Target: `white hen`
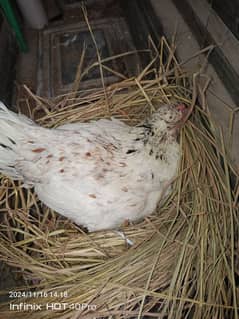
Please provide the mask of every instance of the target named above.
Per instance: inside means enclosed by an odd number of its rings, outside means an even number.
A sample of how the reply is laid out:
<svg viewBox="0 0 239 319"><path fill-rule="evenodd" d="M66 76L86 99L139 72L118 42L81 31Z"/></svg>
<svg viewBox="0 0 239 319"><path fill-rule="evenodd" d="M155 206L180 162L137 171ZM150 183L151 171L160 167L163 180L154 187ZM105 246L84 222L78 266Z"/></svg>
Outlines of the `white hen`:
<svg viewBox="0 0 239 319"><path fill-rule="evenodd" d="M8 110L1 102L0 107L0 171L14 179L23 181L25 187L34 187L39 199L51 208L80 225L87 227L89 231L115 228L121 225L126 220L134 221L152 213L172 180L176 175L180 157L180 151L175 132L185 112L181 109L166 105L162 106L153 115L138 126L131 127L115 119L108 120L104 119L87 123L68 124L54 129L47 129L39 126L25 116L16 114Z"/></svg>

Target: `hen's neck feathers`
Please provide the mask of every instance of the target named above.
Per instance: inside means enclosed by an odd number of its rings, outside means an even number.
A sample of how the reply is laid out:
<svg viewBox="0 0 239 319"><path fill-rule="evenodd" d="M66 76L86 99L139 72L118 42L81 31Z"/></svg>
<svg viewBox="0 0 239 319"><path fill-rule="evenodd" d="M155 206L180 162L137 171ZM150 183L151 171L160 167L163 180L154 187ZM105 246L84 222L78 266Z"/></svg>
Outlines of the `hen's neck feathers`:
<svg viewBox="0 0 239 319"><path fill-rule="evenodd" d="M150 118L141 123L133 129L133 130L137 137L134 140L136 144L135 149L138 141L142 146L142 141L146 152L149 155L161 160L167 160L168 152L172 153L171 152L169 145L173 144L177 144L176 137L172 132L171 128L168 127L166 122L162 120L153 120Z"/></svg>

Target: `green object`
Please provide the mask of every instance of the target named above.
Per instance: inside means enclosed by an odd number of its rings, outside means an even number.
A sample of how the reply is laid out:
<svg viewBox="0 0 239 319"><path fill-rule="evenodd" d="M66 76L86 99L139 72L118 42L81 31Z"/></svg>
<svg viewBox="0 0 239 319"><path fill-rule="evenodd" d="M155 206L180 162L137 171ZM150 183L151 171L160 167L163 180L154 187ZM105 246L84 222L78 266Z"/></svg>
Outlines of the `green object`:
<svg viewBox="0 0 239 319"><path fill-rule="evenodd" d="M8 22L14 31L16 36L17 41L21 51L23 52L27 52L28 50L28 49L27 45L20 28L19 24L17 20L13 9L10 3L10 1L6 0L0 0L0 4L4 12L5 17L7 18Z"/></svg>

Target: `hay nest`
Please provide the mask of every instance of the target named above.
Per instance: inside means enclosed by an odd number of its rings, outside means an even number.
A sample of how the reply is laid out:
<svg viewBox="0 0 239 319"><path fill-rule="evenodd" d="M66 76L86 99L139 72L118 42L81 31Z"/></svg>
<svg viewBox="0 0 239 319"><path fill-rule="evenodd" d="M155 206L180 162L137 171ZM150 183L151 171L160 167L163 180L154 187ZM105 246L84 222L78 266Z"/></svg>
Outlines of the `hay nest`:
<svg viewBox="0 0 239 319"><path fill-rule="evenodd" d="M0 190L1 208L3 219L0 229L0 258L22 276L26 287L17 287L10 301L13 305L23 303L20 310L10 308L9 302L1 304L1 312L5 318L29 318L33 319L48 318L74 319L99 318L218 318L237 318L238 278L238 196L238 176L230 162L222 135L210 116L203 96L205 89L199 89L197 77L184 73L174 55L173 51L162 38L160 49L152 51L152 61L137 77L125 79L101 89L84 92L78 90L66 95L50 99L44 99L34 95L28 90L24 101L25 105L36 105L30 115L35 118L40 125L47 127L54 127L65 123L95 119L113 116L133 125L163 103L179 101L194 108L190 118L182 130L180 140L182 151L181 165L177 179L174 183L174 191L164 204L142 222L124 227L123 231L126 237L134 243L130 247L126 240L112 231L106 231L87 233L69 221L43 205L32 190L24 190L19 183L2 176ZM102 60L99 67L103 70Z"/></svg>

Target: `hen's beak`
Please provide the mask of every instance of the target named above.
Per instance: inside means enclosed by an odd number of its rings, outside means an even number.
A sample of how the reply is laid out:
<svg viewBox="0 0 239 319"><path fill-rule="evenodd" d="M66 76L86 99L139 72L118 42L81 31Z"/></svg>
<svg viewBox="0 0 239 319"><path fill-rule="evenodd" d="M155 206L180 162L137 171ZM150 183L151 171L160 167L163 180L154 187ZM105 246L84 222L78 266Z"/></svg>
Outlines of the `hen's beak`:
<svg viewBox="0 0 239 319"><path fill-rule="evenodd" d="M188 117L189 110L182 102L181 104L177 104L175 107L181 114L181 119L176 123L174 127L176 137L178 135L179 131L185 123Z"/></svg>

